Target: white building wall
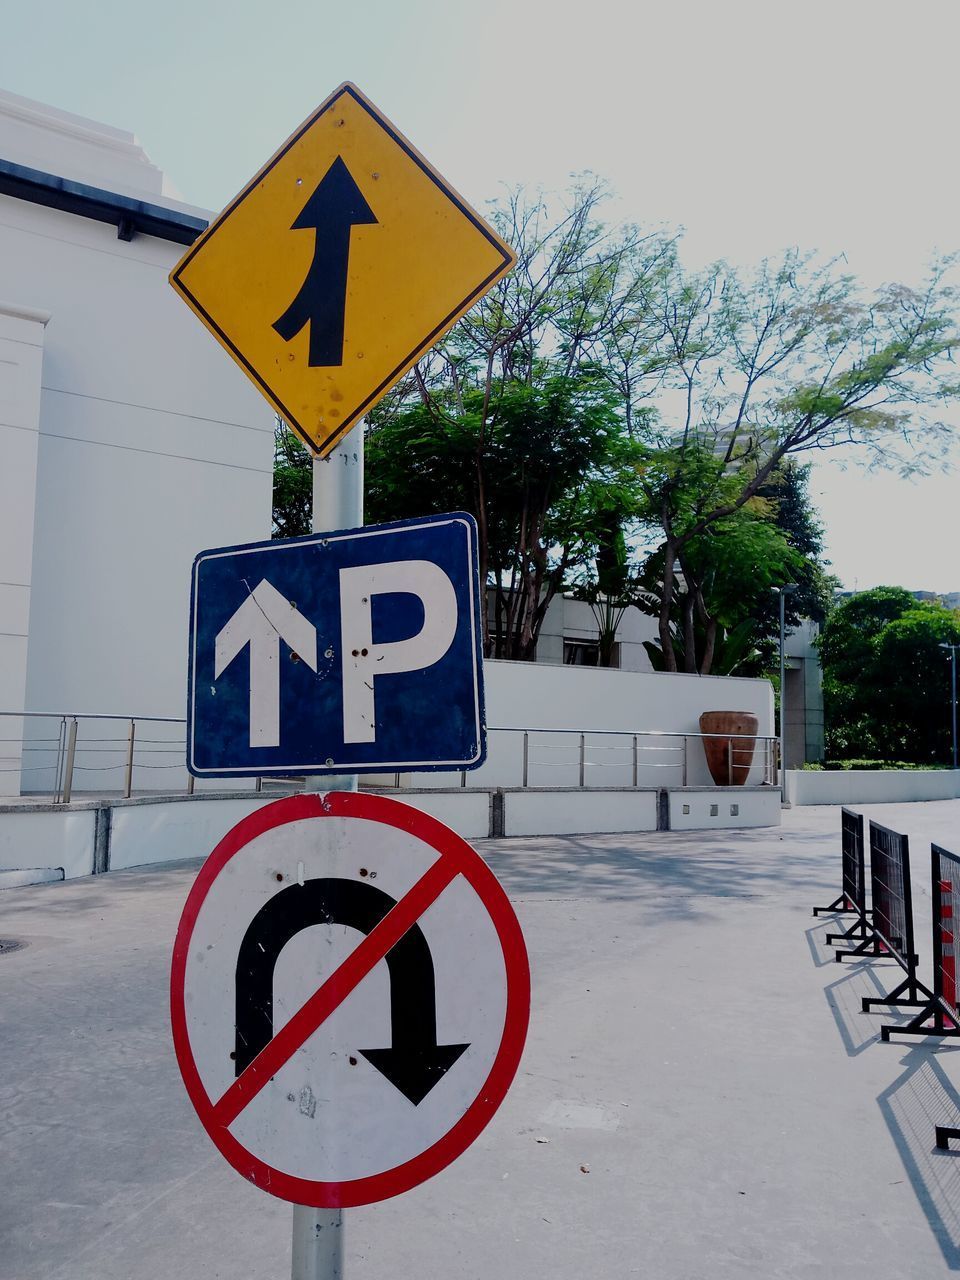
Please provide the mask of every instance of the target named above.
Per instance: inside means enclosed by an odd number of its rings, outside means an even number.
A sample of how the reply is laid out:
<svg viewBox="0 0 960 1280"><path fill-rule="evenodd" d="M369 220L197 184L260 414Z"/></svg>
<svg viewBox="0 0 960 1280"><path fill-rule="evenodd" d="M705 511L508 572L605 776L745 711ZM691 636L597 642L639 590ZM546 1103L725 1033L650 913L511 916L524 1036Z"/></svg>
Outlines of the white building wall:
<svg viewBox="0 0 960 1280"><path fill-rule="evenodd" d="M488 660L483 664L489 751L484 765L466 775L469 786L518 787L523 781L523 729L531 730L528 740L528 785L533 786L579 786L579 733L585 733L585 785L599 788L633 785L633 733L638 735L638 784L642 787L676 787L683 784L684 735L687 755L686 786L712 785L699 735L699 715L706 710L746 710L758 715L760 737L774 736L773 690L768 680L638 672L596 668ZM450 773L400 775L404 785L423 787L450 786ZM764 779L764 752L759 742L747 783L758 786ZM658 731L663 737L642 738L649 731Z"/></svg>
<svg viewBox="0 0 960 1280"><path fill-rule="evenodd" d="M154 199L163 193L163 173L150 162L132 133L66 112L5 91L0 91L0 156L15 163L116 192Z"/></svg>
<svg viewBox="0 0 960 1280"><path fill-rule="evenodd" d="M48 312L40 405L26 674L26 709L176 716L184 715L190 564L200 549L270 536L273 411L171 290L166 277L185 249L181 245L138 233L131 242L119 241L115 227L8 196L0 196L0 260L3 264L3 295L17 307ZM53 171L107 190L183 209L162 197L163 179L130 135L0 94L0 159ZM32 486L24 461L0 436L0 475L14 475L26 491Z"/></svg>
<svg viewBox="0 0 960 1280"><path fill-rule="evenodd" d="M563 596L555 596L548 608L538 641L536 659L538 663L559 664L564 662L564 640L595 643L599 635L597 622L589 603ZM643 645L644 641L658 639L657 620L640 612L635 606L629 606L623 613L617 632L617 640L619 647L619 666L620 670L649 672L653 669Z"/></svg>
<svg viewBox="0 0 960 1280"><path fill-rule="evenodd" d="M18 712L25 708L28 647L28 629L34 553L33 545L44 331L47 316L0 300L0 504L0 712ZM4 714L0 718L0 794L18 794L21 783L21 752L22 719Z"/></svg>

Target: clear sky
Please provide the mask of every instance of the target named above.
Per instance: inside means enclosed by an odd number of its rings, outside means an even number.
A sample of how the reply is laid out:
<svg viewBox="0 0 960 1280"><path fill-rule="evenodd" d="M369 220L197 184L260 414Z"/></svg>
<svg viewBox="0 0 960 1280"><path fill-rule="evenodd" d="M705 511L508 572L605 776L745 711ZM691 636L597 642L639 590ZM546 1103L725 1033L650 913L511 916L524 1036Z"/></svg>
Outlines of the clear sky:
<svg viewBox="0 0 960 1280"><path fill-rule="evenodd" d="M579 0L367 0L336 4L326 0L169 0L161 7L132 0L35 0L4 9L0 61L0 87L133 131L188 202L219 210L328 91L347 78L355 81L463 194L480 206L507 182L562 188L571 173L589 169L610 180L624 218L686 227L685 256L695 266L718 256L744 264L792 244L846 255L850 268L871 285L893 278L915 283L934 250L959 250L956 69L960 16L957 0L924 0L912 6L880 0L694 0ZM834 567L849 588L886 582L939 591L960 589L949 526L960 470L912 482L861 474L853 455L846 469L818 461L812 487L825 520Z"/></svg>

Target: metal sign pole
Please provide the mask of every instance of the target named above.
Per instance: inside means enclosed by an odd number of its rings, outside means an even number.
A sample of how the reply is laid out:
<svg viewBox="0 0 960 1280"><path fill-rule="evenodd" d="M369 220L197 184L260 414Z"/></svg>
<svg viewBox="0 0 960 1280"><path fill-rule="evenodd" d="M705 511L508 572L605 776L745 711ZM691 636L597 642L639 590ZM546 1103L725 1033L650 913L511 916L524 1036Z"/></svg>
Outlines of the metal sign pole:
<svg viewBox="0 0 960 1280"><path fill-rule="evenodd" d="M343 1273L343 1234L342 1213L341 1209L321 1209L294 1204L293 1211L292 1259L292 1280L341 1280Z"/></svg>
<svg viewBox="0 0 960 1280"><path fill-rule="evenodd" d="M312 482L313 499L312 532L319 532L360 527L363 523L364 446L364 422L362 418L327 457L313 459ZM343 1273L343 1229L342 1210L293 1205L292 1280L341 1280ZM357 774L323 776L321 784L323 790L356 791Z"/></svg>

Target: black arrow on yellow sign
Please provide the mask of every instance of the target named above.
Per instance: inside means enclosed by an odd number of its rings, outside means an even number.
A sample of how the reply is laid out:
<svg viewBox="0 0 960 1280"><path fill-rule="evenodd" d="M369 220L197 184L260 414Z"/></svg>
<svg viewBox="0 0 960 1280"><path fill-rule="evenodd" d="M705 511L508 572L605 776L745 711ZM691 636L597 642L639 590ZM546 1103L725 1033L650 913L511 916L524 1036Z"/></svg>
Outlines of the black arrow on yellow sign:
<svg viewBox="0 0 960 1280"><path fill-rule="evenodd" d="M287 343L298 335L306 325L310 326L308 362L310 366L338 366L342 364L347 282L352 226L379 223L342 158L338 156L319 183L290 230L313 230L315 234L314 256L301 288L282 316L274 322L273 327Z"/></svg>

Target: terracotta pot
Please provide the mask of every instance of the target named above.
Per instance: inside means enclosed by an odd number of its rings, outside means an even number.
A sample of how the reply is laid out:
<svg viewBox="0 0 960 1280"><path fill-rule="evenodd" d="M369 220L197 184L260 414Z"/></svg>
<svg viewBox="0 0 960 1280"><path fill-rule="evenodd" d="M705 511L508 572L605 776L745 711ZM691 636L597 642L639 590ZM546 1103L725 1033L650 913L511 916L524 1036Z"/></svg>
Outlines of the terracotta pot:
<svg viewBox="0 0 960 1280"><path fill-rule="evenodd" d="M757 715L743 711L721 711L705 711L699 718L700 731L705 734L718 735L704 738L703 743L708 767L715 784L719 786L742 786L746 781L753 760L759 723Z"/></svg>

